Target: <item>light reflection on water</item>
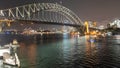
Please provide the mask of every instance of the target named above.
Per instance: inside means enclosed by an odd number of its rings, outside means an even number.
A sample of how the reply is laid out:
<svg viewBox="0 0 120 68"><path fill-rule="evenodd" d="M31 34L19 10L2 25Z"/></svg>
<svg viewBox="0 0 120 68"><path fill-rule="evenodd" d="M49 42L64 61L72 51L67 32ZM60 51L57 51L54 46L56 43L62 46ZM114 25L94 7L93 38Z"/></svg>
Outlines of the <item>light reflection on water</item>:
<svg viewBox="0 0 120 68"><path fill-rule="evenodd" d="M18 48L18 53L21 63L21 68L87 68L85 67L92 68L106 68L110 67L112 68L114 67L119 68L120 66L120 45L117 44L112 42L106 38L104 38L100 41L97 41L93 43L91 43L87 40L89 40L89 36L80 36L82 37L76 36L71 36L66 34L64 35L59 35L59 37L56 36L58 35L51 35L46 37L50 37L48 38L43 38L46 36L41 37L39 35L35 36L9 36L5 37L10 39L9 40L5 42L9 43L8 42L8 41L10 42L13 38L17 38L20 44L20 48Z"/></svg>

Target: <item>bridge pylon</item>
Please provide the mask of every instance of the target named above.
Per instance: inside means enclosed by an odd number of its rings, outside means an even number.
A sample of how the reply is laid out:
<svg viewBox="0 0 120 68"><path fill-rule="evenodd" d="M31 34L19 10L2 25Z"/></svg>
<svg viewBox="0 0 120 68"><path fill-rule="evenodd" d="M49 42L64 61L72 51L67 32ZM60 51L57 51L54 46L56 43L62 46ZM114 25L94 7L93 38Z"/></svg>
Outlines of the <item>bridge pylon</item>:
<svg viewBox="0 0 120 68"><path fill-rule="evenodd" d="M90 33L89 28L89 24L86 20L84 24L86 31L85 29L85 34L89 34Z"/></svg>

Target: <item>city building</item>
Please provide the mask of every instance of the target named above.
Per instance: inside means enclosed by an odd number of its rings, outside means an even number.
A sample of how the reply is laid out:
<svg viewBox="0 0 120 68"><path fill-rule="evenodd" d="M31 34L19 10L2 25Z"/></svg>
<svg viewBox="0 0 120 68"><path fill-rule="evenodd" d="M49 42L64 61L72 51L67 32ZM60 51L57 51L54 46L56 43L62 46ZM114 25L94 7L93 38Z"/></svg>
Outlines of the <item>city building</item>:
<svg viewBox="0 0 120 68"><path fill-rule="evenodd" d="M110 28L111 27L115 27L120 28L120 19L117 19L115 20L111 23L109 23Z"/></svg>

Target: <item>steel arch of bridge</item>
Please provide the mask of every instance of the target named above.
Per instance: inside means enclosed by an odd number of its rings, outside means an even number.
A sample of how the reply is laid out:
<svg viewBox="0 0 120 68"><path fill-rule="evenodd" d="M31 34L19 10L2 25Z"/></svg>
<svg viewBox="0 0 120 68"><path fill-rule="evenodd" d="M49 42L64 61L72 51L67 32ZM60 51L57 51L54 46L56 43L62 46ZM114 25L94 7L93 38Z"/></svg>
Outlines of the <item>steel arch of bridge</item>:
<svg viewBox="0 0 120 68"><path fill-rule="evenodd" d="M31 20L30 17L32 14L33 13L41 11L49 11L59 13L63 15L68 19L74 22L74 24L83 25L83 23L78 16L69 9L59 4L47 3L33 3L35 4L30 4L17 7L7 9L1 10L0 11L0 16L4 17L8 17L14 19L24 19L25 20L24 16L25 17L26 15L29 19L30 20ZM57 21L52 21L55 22Z"/></svg>

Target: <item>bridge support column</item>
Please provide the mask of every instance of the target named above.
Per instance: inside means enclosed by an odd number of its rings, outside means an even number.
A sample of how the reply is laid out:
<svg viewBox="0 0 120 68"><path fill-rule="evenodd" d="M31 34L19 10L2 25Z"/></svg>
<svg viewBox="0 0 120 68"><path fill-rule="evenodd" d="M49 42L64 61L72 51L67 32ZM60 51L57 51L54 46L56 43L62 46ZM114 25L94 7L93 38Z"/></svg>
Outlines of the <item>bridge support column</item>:
<svg viewBox="0 0 120 68"><path fill-rule="evenodd" d="M85 21L85 24L84 24L86 28L86 30L85 34L89 34L89 25L87 21Z"/></svg>

